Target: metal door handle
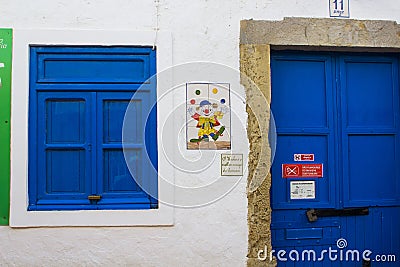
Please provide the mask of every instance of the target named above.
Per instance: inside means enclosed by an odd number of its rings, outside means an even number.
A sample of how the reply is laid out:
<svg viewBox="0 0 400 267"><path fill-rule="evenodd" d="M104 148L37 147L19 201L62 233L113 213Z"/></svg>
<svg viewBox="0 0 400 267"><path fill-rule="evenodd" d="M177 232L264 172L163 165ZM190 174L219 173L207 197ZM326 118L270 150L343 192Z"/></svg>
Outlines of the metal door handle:
<svg viewBox="0 0 400 267"><path fill-rule="evenodd" d="M317 221L318 217L328 217L349 216L353 216L368 215L369 213L369 209L368 207L365 207L361 208L355 208L335 209L308 209L306 213L309 222L313 222Z"/></svg>

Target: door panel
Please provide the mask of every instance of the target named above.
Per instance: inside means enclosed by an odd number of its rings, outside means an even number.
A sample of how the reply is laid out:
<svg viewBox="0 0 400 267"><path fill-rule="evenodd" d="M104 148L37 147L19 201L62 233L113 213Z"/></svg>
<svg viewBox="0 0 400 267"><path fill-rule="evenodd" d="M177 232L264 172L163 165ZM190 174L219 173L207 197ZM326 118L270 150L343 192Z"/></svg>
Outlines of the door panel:
<svg viewBox="0 0 400 267"><path fill-rule="evenodd" d="M330 166L334 166L334 133L333 129L334 120L333 113L334 107L332 103L333 94L331 77L332 69L332 58L328 56L310 56L289 54L284 56L277 55L272 57L271 65L272 69L272 81L278 80L280 83L273 83L272 99L272 110L276 121L277 139L277 145L274 163L272 167L273 185L272 196L272 209L297 209L309 205L317 207L333 208L335 204L334 184L335 168ZM283 178L282 163L295 164L294 155L300 153L312 153L315 157L314 162L323 166L323 178ZM315 197L300 199L291 198L291 182L306 181L315 182Z"/></svg>
<svg viewBox="0 0 400 267"><path fill-rule="evenodd" d="M394 127L394 118L396 105L394 95L397 94L395 89L397 66L395 59L380 58L363 58L351 57L353 58L342 57L340 63L342 95L344 99L345 108L344 110L345 114L344 119L347 127L359 127L363 128L370 127L378 128L389 127Z"/></svg>
<svg viewBox="0 0 400 267"><path fill-rule="evenodd" d="M399 130L398 124L399 106L398 63L397 57L368 56L370 57L356 56L350 57L342 55L339 59L340 69L342 117L343 161L343 178L344 206L372 206L399 205L400 185L399 178Z"/></svg>
<svg viewBox="0 0 400 267"><path fill-rule="evenodd" d="M273 115L280 119L276 121L277 127L282 129L289 128L313 128L326 129L328 126L328 112L331 106L327 104L327 98L331 92L329 89L331 85L326 78L326 73L331 67L331 61L329 57L310 57L274 57L273 65L272 69L274 78L279 79L280 83L275 85L277 90L281 93L274 95L274 105L285 105L285 109L276 109Z"/></svg>
<svg viewBox="0 0 400 267"><path fill-rule="evenodd" d="M273 196L273 208L280 208L295 209L303 207L308 202L317 207L334 207L334 193L330 191L329 181L329 172L326 171L330 169L328 148L329 146L329 136L323 134L319 135L306 135L296 134L298 135L279 133L278 131L278 143L275 157L275 161L285 163L294 163L294 154L303 152L315 154L315 162L324 164L324 177L320 178L309 178L306 180L314 181L317 189L315 199L291 199L290 194L290 183L297 181L305 181L301 178L282 178L282 166L276 166L272 171L273 175L280 177L279 181L274 180L274 186L281 188L280 192Z"/></svg>
<svg viewBox="0 0 400 267"><path fill-rule="evenodd" d="M341 238L345 238L347 241L349 249L356 249L360 251L367 249L373 252L372 258L376 255L389 255L396 254L396 262L371 262L371 266L388 266L395 267L399 266L400 240L400 232L398 227L400 220L400 207L371 207L369 216L364 216L342 217L341 230ZM347 262L342 264L345 266L361 266L359 262L355 265L351 265Z"/></svg>
<svg viewBox="0 0 400 267"><path fill-rule="evenodd" d="M383 205L395 201L398 195L397 185L398 177L395 171L397 167L395 153L395 136L391 135L348 135L348 162L345 163L348 167L347 179L344 179L346 189L345 194L346 199L345 206L369 205L373 206L378 205Z"/></svg>

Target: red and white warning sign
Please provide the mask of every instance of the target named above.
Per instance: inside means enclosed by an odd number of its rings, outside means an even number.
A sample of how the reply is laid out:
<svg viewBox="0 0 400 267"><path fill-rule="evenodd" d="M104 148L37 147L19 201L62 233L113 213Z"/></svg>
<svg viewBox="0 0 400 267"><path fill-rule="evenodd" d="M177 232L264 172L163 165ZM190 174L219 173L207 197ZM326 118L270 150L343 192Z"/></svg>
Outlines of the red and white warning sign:
<svg viewBox="0 0 400 267"><path fill-rule="evenodd" d="M314 161L314 154L294 154L294 161Z"/></svg>
<svg viewBox="0 0 400 267"><path fill-rule="evenodd" d="M292 178L297 177L302 178L306 177L313 178L319 178L323 177L323 164L282 164L282 177L285 178Z"/></svg>

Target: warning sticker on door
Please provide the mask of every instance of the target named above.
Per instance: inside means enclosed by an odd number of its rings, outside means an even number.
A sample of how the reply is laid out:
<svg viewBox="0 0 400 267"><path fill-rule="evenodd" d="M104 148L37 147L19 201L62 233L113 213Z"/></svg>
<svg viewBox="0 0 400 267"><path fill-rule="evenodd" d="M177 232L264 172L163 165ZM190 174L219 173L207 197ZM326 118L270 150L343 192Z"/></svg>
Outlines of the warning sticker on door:
<svg viewBox="0 0 400 267"><path fill-rule="evenodd" d="M298 177L302 178L307 177L319 178L323 177L323 164L282 164L282 177L285 178L293 178Z"/></svg>
<svg viewBox="0 0 400 267"><path fill-rule="evenodd" d="M294 161L314 161L314 154L294 154Z"/></svg>
<svg viewBox="0 0 400 267"><path fill-rule="evenodd" d="M315 199L315 181L291 181L290 184L290 199Z"/></svg>

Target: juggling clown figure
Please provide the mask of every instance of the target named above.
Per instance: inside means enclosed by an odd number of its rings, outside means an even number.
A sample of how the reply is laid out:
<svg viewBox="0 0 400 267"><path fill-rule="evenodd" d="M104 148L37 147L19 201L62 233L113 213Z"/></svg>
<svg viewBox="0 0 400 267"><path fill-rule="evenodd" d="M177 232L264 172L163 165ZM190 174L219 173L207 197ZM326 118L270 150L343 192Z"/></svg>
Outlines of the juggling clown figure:
<svg viewBox="0 0 400 267"><path fill-rule="evenodd" d="M197 142L204 141L208 142L210 137L215 141L221 136L225 129L225 127L220 124L219 120L229 111L228 107L224 105L218 106L218 103L211 103L207 100L203 100L195 110L191 106L188 110L188 112L192 118L198 121L197 126L195 127L199 128L198 133L198 139L191 139L190 142ZM218 129L216 127L221 125Z"/></svg>

